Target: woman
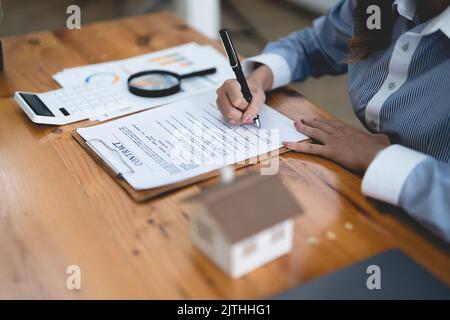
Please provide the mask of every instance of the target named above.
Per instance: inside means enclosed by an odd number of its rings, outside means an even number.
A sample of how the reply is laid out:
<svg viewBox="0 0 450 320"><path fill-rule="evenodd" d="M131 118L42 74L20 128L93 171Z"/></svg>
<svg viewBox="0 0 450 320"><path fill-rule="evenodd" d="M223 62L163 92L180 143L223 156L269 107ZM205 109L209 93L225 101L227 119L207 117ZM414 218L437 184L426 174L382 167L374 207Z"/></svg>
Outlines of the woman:
<svg viewBox="0 0 450 320"><path fill-rule="evenodd" d="M265 101L264 92L312 76L316 77L326 74L349 74L349 90L354 111L370 134L339 121L303 118L294 123L297 130L319 141L321 144L282 142L285 146L292 150L326 157L352 170L365 172L361 188L365 195L402 207L411 215L450 242L450 5L450 0L364 0L342 0L325 15L315 20L312 28L293 33L288 36L266 46L262 54L244 62L253 99L249 106L243 98L236 80L227 80L218 90L217 104L229 124L251 123ZM381 9L381 29L370 29L367 20L373 12L373 3Z"/></svg>

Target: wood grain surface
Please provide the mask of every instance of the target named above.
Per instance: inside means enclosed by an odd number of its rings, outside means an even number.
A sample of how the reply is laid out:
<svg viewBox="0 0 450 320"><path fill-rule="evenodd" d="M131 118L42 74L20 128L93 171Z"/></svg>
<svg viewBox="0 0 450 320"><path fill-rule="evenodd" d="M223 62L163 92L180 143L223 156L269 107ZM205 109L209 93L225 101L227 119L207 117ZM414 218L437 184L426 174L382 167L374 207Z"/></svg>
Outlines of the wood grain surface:
<svg viewBox="0 0 450 320"><path fill-rule="evenodd" d="M318 157L289 152L280 158L280 175L306 212L296 219L293 251L238 280L231 280L191 245L190 216L181 209L180 200L197 192L203 187L215 183L214 179L197 184L144 203L137 203L89 156L70 135L75 128L92 124L87 121L59 127L32 124L11 97L15 90L42 91L59 88L50 76L64 68L125 58L193 41L219 47L217 43L207 39L168 12L140 16L82 26L81 30L58 30L2 39L6 69L0 76L0 298L98 299L121 298L207 298L261 298L268 297L389 248L400 248L450 286L450 255L448 246L425 230L399 210L367 199L360 192L361 178L332 162ZM269 94L268 104L291 117L299 111L312 116L331 117L325 111L289 88L283 88ZM70 265L80 265L82 273L82 290L66 290L66 268ZM258 170L258 165L241 170Z"/></svg>

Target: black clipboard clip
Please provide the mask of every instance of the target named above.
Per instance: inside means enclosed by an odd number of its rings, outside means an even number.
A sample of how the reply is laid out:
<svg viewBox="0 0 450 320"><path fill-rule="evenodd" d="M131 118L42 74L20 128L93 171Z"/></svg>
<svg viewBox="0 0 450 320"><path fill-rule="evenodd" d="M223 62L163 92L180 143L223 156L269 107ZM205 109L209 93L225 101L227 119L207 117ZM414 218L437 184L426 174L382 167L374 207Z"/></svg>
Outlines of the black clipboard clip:
<svg viewBox="0 0 450 320"><path fill-rule="evenodd" d="M117 178L123 178L123 174L134 174L135 172L125 161L122 157L118 151L112 148L101 139L96 138L92 139L86 141L86 143L89 147L93 151L107 164L109 168L113 171ZM113 163L111 157L108 157L105 153L106 150L110 155L113 155L115 159L119 160L124 166L128 168L128 171L124 171L118 168L116 164ZM103 146L103 150L95 146L96 143L100 143L100 146Z"/></svg>

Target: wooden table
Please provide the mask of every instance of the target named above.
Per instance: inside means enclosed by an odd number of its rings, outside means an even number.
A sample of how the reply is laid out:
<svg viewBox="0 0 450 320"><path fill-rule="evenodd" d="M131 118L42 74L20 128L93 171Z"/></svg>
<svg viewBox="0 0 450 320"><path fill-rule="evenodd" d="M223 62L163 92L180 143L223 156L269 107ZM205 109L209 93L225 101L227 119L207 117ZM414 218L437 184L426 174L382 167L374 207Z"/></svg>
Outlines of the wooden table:
<svg viewBox="0 0 450 320"><path fill-rule="evenodd" d="M86 123L57 127L32 124L13 100L12 95L15 90L44 91L58 87L50 76L63 68L124 58L193 41L203 44L216 44L191 29L169 12L85 25L78 31L60 30L36 33L3 39L5 70L0 80L0 298L258 298L267 297L387 249L395 247L401 248L446 283L450 285L450 257L449 248L390 207L381 208L360 193L360 177L325 159L291 152L282 157L280 175L301 203L306 213L296 220L294 249L291 253L238 280L231 280L193 247L190 235L190 217L180 209L179 200L200 190L203 185L196 185L143 204L135 203L91 157L71 138L71 130ZM288 87L269 95L269 103L288 112L296 108L307 114L327 116L325 112ZM79 264L82 274L82 290L66 290L66 267ZM318 240L315 244L308 241L312 236Z"/></svg>

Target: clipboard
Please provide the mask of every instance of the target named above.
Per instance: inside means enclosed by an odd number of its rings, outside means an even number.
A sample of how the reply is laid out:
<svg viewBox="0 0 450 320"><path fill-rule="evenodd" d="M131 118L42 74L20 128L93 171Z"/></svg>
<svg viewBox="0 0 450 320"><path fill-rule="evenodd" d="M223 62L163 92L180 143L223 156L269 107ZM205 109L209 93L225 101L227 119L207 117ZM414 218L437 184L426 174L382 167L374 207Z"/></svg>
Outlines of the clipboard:
<svg viewBox="0 0 450 320"><path fill-rule="evenodd" d="M92 146L92 144L87 141L75 130L72 133L73 138L85 149L92 158L98 162L101 166L131 197L133 199L138 202L142 202L150 200L154 198L206 180L216 177L220 175L220 171L216 170L188 179L175 183L160 187L143 190L135 190L121 175L119 171L100 154ZM233 167L235 170L259 163L261 156L252 158L246 160L245 163L234 164ZM282 146L278 151L277 155L280 155L289 151L290 150ZM267 160L274 157L274 155L270 156L271 153L267 153L263 159Z"/></svg>

